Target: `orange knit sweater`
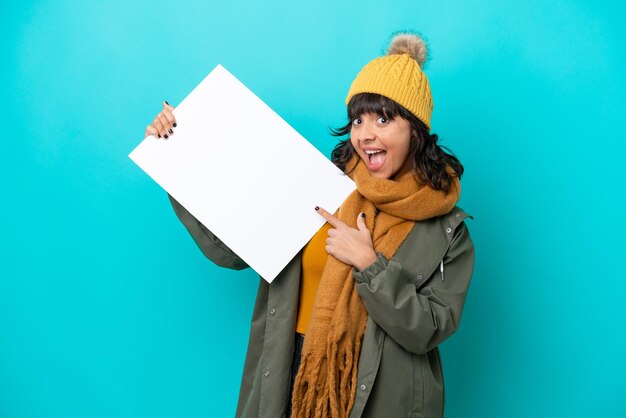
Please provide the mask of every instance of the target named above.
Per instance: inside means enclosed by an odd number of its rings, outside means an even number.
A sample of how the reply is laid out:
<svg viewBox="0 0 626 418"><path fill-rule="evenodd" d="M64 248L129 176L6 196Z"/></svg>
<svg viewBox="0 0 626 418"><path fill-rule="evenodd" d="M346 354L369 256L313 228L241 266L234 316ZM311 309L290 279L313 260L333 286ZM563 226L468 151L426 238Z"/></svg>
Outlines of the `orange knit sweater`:
<svg viewBox="0 0 626 418"><path fill-rule="evenodd" d="M329 229L332 227L327 222L311 239L304 249L302 257L302 267L296 328L296 333L305 334L311 314L314 300L316 295L321 277L328 257L325 247Z"/></svg>

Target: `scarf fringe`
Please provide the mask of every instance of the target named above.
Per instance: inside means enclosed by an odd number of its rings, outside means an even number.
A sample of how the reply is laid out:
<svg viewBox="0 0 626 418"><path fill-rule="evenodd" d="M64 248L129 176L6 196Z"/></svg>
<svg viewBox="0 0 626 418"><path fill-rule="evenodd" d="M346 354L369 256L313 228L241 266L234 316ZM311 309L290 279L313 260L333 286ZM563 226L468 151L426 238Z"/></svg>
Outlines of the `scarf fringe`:
<svg viewBox="0 0 626 418"><path fill-rule="evenodd" d="M353 406L357 384L358 362L356 356L360 353L365 328L357 330L357 336L347 336L344 331L340 337L330 333L331 337L325 354L319 357L314 356L313 353L308 353L301 359L300 368L304 372L297 374L293 389L292 404L293 418L346 418ZM355 341L355 346L349 346L349 341Z"/></svg>

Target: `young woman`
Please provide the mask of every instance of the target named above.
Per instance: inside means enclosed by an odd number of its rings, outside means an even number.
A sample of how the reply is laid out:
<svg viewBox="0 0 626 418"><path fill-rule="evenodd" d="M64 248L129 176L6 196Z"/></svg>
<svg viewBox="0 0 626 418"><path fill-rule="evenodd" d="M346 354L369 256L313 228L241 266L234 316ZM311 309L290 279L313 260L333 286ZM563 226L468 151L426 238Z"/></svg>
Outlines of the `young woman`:
<svg viewBox="0 0 626 418"><path fill-rule="evenodd" d="M417 34L403 33L394 36L387 54L366 64L353 82L347 96L348 124L332 133L350 138L339 142L332 154L332 161L356 182L357 189L345 200L334 216L318 206L314 209L328 221L271 284L260 279L236 417L439 417L443 416L444 402L443 376L438 346L458 328L474 265L474 248L464 220L468 215L456 205L460 194L460 178L464 170L458 159L437 145L438 135L429 133L433 103L428 80L420 68L426 59L426 44ZM247 268L247 264L170 196L174 210L204 254L218 265L235 269ZM145 134L168 138L176 125L171 106L166 103Z"/></svg>

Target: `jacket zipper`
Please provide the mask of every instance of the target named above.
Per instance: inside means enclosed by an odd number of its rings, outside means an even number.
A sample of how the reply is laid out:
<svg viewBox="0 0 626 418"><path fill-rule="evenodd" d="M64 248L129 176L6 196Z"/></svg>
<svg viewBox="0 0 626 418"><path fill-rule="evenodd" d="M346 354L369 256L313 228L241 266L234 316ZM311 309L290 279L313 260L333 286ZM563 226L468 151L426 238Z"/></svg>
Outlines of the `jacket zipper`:
<svg viewBox="0 0 626 418"><path fill-rule="evenodd" d="M444 281L444 265L443 260L442 258L440 265L441 276L441 280Z"/></svg>

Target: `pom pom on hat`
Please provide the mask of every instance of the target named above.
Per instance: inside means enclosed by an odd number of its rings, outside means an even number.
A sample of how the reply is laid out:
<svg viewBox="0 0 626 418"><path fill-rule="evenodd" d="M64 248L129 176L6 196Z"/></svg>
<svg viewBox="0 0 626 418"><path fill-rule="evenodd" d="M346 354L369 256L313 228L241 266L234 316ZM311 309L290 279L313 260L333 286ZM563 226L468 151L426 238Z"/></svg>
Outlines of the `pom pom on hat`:
<svg viewBox="0 0 626 418"><path fill-rule="evenodd" d="M387 55L400 54L409 54L418 64L422 68L424 63L427 61L427 45L423 38L418 34L406 32L401 32L394 35L387 50Z"/></svg>

